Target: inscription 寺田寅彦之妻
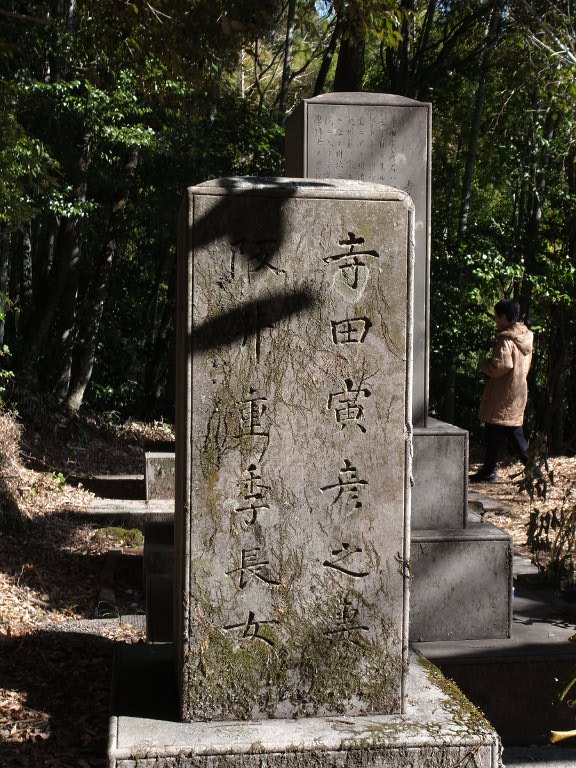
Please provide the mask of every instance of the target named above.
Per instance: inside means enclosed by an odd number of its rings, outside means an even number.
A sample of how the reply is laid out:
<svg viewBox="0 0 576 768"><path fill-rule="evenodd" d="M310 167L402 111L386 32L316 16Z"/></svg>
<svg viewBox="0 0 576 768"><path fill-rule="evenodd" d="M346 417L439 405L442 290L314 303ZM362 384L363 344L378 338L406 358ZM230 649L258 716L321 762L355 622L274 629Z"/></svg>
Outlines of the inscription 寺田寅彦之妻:
<svg viewBox="0 0 576 768"><path fill-rule="evenodd" d="M342 430L349 424L353 424L359 428L362 432L366 432L366 428L361 422L364 417L364 406L359 402L359 398L368 398L372 393L366 386L362 386L363 381L356 388L352 379L346 378L344 382L344 389L336 393L330 394L328 398L327 408L334 411L336 422Z"/></svg>
<svg viewBox="0 0 576 768"><path fill-rule="evenodd" d="M338 489L331 504L336 505L340 499L343 498L345 507L349 506L350 502L353 502L352 506L354 510L359 510L362 506L362 502L359 501L359 495L362 487L368 485L368 481L360 478L357 468L348 459L344 459L344 466L340 469L337 482L319 488L323 492L329 490Z"/></svg>
<svg viewBox="0 0 576 768"><path fill-rule="evenodd" d="M363 578L369 575L369 571L353 570L351 564L346 562L349 558L353 558L358 554L364 552L361 547L354 546L347 542L342 542L340 546L331 550L332 559L328 559L323 562L323 567L331 568L336 571L355 578Z"/></svg>
<svg viewBox="0 0 576 768"><path fill-rule="evenodd" d="M334 263L338 268L342 286L352 292L348 301L354 301L359 299L365 288L369 275L369 269L367 263L367 259L362 257L380 258L380 254L375 249L355 250L356 246L365 244L365 239L352 232L348 232L348 239L339 239L338 244L349 246L348 251L323 257L323 261L328 264ZM348 292L341 294L345 299Z"/></svg>
<svg viewBox="0 0 576 768"><path fill-rule="evenodd" d="M360 318L353 318L336 321L331 321L332 339L335 344L344 344L363 343L372 324L368 318L364 317Z"/></svg>
<svg viewBox="0 0 576 768"><path fill-rule="evenodd" d="M354 606L351 598L344 598L341 604L337 610L337 615L335 624L326 629L324 634L331 639L337 642L347 642L355 645L362 646L364 639L360 632L369 632L369 626L357 623L360 611L358 607Z"/></svg>
<svg viewBox="0 0 576 768"><path fill-rule="evenodd" d="M238 574L238 585L240 589L244 589L251 578L257 579L269 585L280 585L279 581L273 578L270 571L270 560L264 559L260 554L262 547L256 547L251 549L241 549L240 565L226 572L227 575Z"/></svg>

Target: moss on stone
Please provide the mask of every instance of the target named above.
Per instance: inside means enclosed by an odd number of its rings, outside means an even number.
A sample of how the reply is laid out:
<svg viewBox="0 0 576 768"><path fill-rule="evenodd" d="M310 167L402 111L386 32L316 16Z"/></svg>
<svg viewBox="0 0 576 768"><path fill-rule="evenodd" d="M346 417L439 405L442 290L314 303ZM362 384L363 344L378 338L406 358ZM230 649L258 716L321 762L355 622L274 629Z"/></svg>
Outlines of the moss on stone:
<svg viewBox="0 0 576 768"><path fill-rule="evenodd" d="M465 727L474 734L485 734L487 730L491 730L491 726L482 712L463 694L454 681L448 678L431 662L421 656L416 662L425 669L429 680L447 696L442 705L451 715L455 722Z"/></svg>
<svg viewBox="0 0 576 768"><path fill-rule="evenodd" d="M257 716L302 716L350 713L361 714L394 712L400 709L399 686L401 659L370 643L355 644L344 638L327 635L322 629L323 623L312 623L286 612L278 623L261 623L248 627L239 626L225 630L211 626L204 610L199 621L205 625L197 636L202 637L202 647L185 661L190 670L185 692L187 715L190 719L213 719L218 717L248 719Z"/></svg>
<svg viewBox="0 0 576 768"><path fill-rule="evenodd" d="M144 543L144 537L141 531L135 528L127 529L120 527L106 527L97 530L94 534L95 540L101 542L110 541L119 546L123 545L132 548L141 548Z"/></svg>

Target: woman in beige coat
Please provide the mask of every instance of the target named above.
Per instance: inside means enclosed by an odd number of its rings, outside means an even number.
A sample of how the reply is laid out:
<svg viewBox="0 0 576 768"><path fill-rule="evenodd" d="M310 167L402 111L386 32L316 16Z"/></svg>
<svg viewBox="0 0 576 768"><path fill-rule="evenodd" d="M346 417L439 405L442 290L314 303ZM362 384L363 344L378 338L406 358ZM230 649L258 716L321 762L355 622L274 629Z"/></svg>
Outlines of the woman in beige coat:
<svg viewBox="0 0 576 768"><path fill-rule="evenodd" d="M484 463L478 471L468 479L472 482L495 482L497 478L496 471L499 449L505 438L526 466L528 459L528 444L522 426L528 393L527 384L527 376L531 365L533 344L533 334L526 326L518 321L520 309L518 302L511 299L503 299L495 305L495 321L498 332L492 356L481 365L480 369L488 378L480 405L479 417L485 424L485 443L486 451Z"/></svg>

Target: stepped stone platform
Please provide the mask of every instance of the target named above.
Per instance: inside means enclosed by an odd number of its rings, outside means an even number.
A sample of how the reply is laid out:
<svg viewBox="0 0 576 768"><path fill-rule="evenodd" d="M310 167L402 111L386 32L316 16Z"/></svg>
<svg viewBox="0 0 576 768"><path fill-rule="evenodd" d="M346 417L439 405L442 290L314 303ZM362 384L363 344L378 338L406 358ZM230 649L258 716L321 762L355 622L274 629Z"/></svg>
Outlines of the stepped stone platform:
<svg viewBox="0 0 576 768"><path fill-rule="evenodd" d="M407 706L404 714L355 717L316 717L286 720L278 719L221 722L217 721L184 723L176 721L176 691L170 644L123 647L117 658L116 686L110 730L109 768L208 768L233 765L252 768L281 766L285 768L323 765L344 768L378 766L390 768L437 768L448 766L474 766L478 768L499 768L500 762L498 737L479 712L425 660L412 656L407 681Z"/></svg>
<svg viewBox="0 0 576 768"><path fill-rule="evenodd" d="M484 712L499 734L505 747L547 744L550 730L569 730L576 727L575 710L565 701L557 704L557 697L576 665L576 606L562 605L553 588L535 580L537 587L530 587L530 576L534 576L536 568L525 558L514 556L514 587L512 631L510 639L469 640L415 643L414 647L440 668L445 675L456 682L466 696ZM562 754L561 746L553 754Z"/></svg>
<svg viewBox="0 0 576 768"><path fill-rule="evenodd" d="M97 494L84 511L75 513L77 517L87 519L99 524L103 524L117 522L142 529L145 520L159 520L172 519L174 511L174 499L145 499L145 479L143 474L127 475L96 475L88 477L72 476L68 480L73 484L81 484L87 490Z"/></svg>

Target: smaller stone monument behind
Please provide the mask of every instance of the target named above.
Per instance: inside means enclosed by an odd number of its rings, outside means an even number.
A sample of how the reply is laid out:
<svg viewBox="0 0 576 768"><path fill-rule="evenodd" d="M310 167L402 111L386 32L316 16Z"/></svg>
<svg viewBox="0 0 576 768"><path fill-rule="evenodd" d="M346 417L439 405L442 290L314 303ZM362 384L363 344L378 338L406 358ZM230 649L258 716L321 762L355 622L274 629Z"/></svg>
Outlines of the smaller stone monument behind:
<svg viewBox="0 0 576 768"><path fill-rule="evenodd" d="M406 661L408 588L406 567L409 517L410 371L412 203L406 194L386 187L350 181L228 180L191 187L187 200L179 279L181 288L180 355L178 366L176 544L179 625L177 631L183 719L242 719L401 712Z"/></svg>

